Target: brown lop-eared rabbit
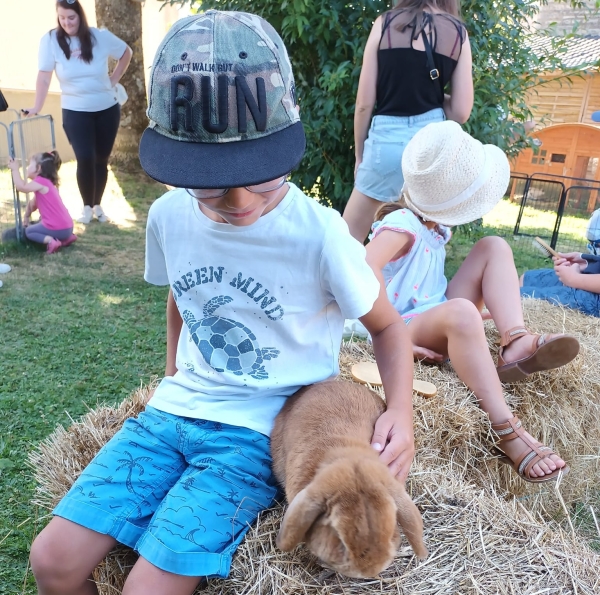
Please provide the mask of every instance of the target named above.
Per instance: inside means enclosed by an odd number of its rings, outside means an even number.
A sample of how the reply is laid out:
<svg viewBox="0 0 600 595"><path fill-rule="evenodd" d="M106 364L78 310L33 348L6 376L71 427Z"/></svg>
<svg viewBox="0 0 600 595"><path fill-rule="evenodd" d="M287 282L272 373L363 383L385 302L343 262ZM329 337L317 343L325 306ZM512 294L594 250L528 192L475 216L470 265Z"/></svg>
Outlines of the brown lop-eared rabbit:
<svg viewBox="0 0 600 595"><path fill-rule="evenodd" d="M289 398L276 419L271 439L274 474L284 487L289 505L284 517L277 541L278 548L288 552L302 541L324 566L349 577L367 578L376 576L391 564L400 544L399 522L416 556L423 559L428 555L423 540L423 522L419 511L406 492L403 483L395 479L370 444L376 420L385 409L385 404L378 395L364 386L344 381L328 381L303 388Z"/></svg>

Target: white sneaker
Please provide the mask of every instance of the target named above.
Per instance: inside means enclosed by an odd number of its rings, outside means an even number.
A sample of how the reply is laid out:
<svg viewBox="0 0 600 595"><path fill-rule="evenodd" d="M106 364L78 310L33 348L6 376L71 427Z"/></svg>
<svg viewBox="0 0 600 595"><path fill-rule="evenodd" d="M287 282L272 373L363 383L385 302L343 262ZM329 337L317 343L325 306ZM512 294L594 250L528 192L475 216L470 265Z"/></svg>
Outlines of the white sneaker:
<svg viewBox="0 0 600 595"><path fill-rule="evenodd" d="M83 207L82 215L78 218L76 220L77 222L85 224L89 224L91 222L93 215L92 207L91 207L87 205Z"/></svg>
<svg viewBox="0 0 600 595"><path fill-rule="evenodd" d="M108 218L105 214L101 206L96 204L93 208L93 214L101 224L102 223L108 222Z"/></svg>
<svg viewBox="0 0 600 595"><path fill-rule="evenodd" d="M0 274L4 274L10 272L11 270L11 266L7 264L1 263L0 264Z"/></svg>

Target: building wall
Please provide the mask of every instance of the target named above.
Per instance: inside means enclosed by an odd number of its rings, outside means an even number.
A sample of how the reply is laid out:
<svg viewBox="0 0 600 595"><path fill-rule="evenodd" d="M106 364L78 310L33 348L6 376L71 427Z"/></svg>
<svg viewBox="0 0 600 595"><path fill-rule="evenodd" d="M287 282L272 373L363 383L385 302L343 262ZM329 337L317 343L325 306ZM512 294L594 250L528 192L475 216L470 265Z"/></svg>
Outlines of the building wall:
<svg viewBox="0 0 600 595"><path fill-rule="evenodd" d="M535 173L540 173L596 180L600 180L600 127L580 124L550 126L533 134L540 143L536 150L528 149L522 151L514 161L512 170L529 175Z"/></svg>
<svg viewBox="0 0 600 595"><path fill-rule="evenodd" d="M578 34L600 35L600 14L592 14L595 10L595 0L584 0L584 8L573 8L567 3L558 3L554 1L549 1L547 5L542 5L536 20L540 28L548 28L553 22L558 24L554 27L558 34L572 31L575 24L579 24Z"/></svg>
<svg viewBox="0 0 600 595"><path fill-rule="evenodd" d="M549 82L534 89L529 95L528 104L532 109L538 128L552 124L575 123L595 124L590 117L594 111L600 110L600 74L591 72L574 77L569 80L565 78L556 78L557 75L547 77Z"/></svg>
<svg viewBox="0 0 600 595"><path fill-rule="evenodd" d="M51 0L0 0L0 56L4 56L0 69L0 87L11 107L19 110L33 105L35 101L35 84L38 71L37 62L39 41L44 34L56 26L56 16L55 3ZM143 27L143 47L145 70L147 77L156 50L166 32L175 21L188 14L189 9L168 6L161 10L162 0L146 0L142 9ZM58 150L65 161L75 158L62 128L62 115L60 105L60 87L54 75L49 94L42 111L54 117ZM96 21L94 0L80 0L87 17L90 26L96 26Z"/></svg>

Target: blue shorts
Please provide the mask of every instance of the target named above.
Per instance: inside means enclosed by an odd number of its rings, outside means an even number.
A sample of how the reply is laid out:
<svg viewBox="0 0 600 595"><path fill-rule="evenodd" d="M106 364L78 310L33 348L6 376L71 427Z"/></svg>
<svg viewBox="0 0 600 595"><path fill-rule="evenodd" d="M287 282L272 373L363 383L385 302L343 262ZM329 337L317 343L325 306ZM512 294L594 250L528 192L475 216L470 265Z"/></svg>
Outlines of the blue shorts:
<svg viewBox="0 0 600 595"><path fill-rule="evenodd" d="M269 438L252 430L209 421L180 417L149 407L136 418L128 419L120 430L100 451L54 510L54 514L100 533L109 535L133 549L158 568L175 574L188 576L227 577L233 554L259 513L271 505L278 491L271 467Z"/></svg>
<svg viewBox="0 0 600 595"><path fill-rule="evenodd" d="M578 289L571 288L564 285L560 280L553 269L538 269L525 272L523 280L523 286L521 289L521 295L529 296L535 298L545 300L555 304L560 304L567 307L578 310L591 316L600 317L600 294Z"/></svg>
<svg viewBox="0 0 600 595"><path fill-rule="evenodd" d="M445 121L445 114L441 107L419 115L406 117L386 116L377 116L373 117L368 135L364 145L363 159L357 170L355 188L362 193L371 198L384 202L393 202L399 199L404 181L401 166L402 154L407 144L418 131L430 123Z"/></svg>

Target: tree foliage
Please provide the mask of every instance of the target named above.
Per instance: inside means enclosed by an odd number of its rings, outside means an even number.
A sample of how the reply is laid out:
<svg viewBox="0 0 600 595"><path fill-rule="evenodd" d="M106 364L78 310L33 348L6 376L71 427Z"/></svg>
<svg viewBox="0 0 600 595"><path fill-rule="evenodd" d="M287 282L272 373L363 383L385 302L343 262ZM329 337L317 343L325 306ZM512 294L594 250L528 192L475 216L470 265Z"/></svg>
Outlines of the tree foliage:
<svg viewBox="0 0 600 595"><path fill-rule="evenodd" d="M353 124L354 106L364 47L373 22L378 15L390 8L392 3L384 0L253 0L251 4L243 0L170 0L165 3L191 4L196 9L210 9L248 11L261 15L277 29L286 43L294 71L301 109L301 116L307 135L307 152L293 179L309 193L325 199L342 211L353 186L354 156ZM519 151L525 144L523 123L531 119L531 106L527 102L528 91L542 83L540 76L545 71L559 69L565 38L555 38L543 55L534 55L529 48L535 34L532 24L539 9L539 0L462 0L462 14L471 40L474 68L475 102L471 116L465 128L482 142L493 143L510 152Z"/></svg>

